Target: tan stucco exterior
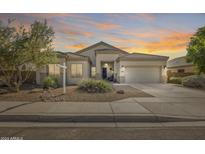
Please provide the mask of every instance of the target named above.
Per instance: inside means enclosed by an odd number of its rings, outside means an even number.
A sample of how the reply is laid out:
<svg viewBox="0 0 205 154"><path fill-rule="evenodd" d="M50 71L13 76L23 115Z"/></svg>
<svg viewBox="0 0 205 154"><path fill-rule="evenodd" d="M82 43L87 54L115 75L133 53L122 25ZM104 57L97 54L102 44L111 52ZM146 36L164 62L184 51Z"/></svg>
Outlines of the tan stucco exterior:
<svg viewBox="0 0 205 154"><path fill-rule="evenodd" d="M103 54L99 53L101 54L96 54L96 77L99 79L101 79L102 73L101 75L102 71L101 72L102 64L101 66L102 62L113 62L114 64L114 73L115 75L118 71L117 70L116 64L116 60L119 56L119 54Z"/></svg>
<svg viewBox="0 0 205 154"><path fill-rule="evenodd" d="M42 68L37 70L36 73L36 84L41 85L43 81L43 80L48 74L48 66L46 66L42 67Z"/></svg>
<svg viewBox="0 0 205 154"><path fill-rule="evenodd" d="M86 51L79 54L90 57L91 63L92 61L92 66L96 66L96 52L95 51L100 49L104 49L106 47L104 45L101 45L97 46Z"/></svg>
<svg viewBox="0 0 205 154"><path fill-rule="evenodd" d="M87 61L67 61L67 84L76 84L80 82L81 80L90 78L90 63ZM71 64L82 64L82 77L72 77L70 71L71 73Z"/></svg>
<svg viewBox="0 0 205 154"><path fill-rule="evenodd" d="M186 56L182 56L184 57L179 57L168 61L167 64L167 71L170 71L176 73L180 70L183 70L185 74L186 73L195 73L196 69L193 64L194 63L188 62L187 63L187 59Z"/></svg>
<svg viewBox="0 0 205 154"><path fill-rule="evenodd" d="M177 73L179 69L180 70L184 70L185 73L195 73L196 69L194 66L178 66L180 67L167 68L168 72L170 70L172 72L173 72Z"/></svg>
<svg viewBox="0 0 205 154"><path fill-rule="evenodd" d="M130 54L122 50L110 45L103 42L98 43L74 53L62 53L59 57L59 64L63 64L64 61L67 67L66 74L66 84L78 84L81 80L91 78L91 67L95 68L96 71L95 78L102 79L102 70L107 64L107 68L106 70L108 74L111 73L115 80L121 83L125 83L125 72L126 68L136 67L137 68L142 68L153 67L160 73L159 78L160 82L164 82L165 74L164 68L165 68L168 57L154 55L142 54ZM57 64L49 64L48 66L39 70L36 76L37 83L42 84L42 78L47 75L51 75L55 76L58 80L61 85L62 81L63 74L62 69L59 68ZM78 77L71 77L71 64L82 64L82 76Z"/></svg>
<svg viewBox="0 0 205 154"><path fill-rule="evenodd" d="M71 57L67 59L65 58L59 58L59 63L57 64L50 64L37 71L36 76L36 80L37 84L42 84L44 78L49 75L56 77L58 79L59 85L62 85L63 81L63 69L61 69L58 65L58 64L63 65L64 61L65 62L67 67L66 72L66 83L69 84L76 84L83 79L88 79L90 76L90 61L87 59L77 57ZM82 64L83 67L82 72L82 77L78 78L72 78L70 74L71 64Z"/></svg>

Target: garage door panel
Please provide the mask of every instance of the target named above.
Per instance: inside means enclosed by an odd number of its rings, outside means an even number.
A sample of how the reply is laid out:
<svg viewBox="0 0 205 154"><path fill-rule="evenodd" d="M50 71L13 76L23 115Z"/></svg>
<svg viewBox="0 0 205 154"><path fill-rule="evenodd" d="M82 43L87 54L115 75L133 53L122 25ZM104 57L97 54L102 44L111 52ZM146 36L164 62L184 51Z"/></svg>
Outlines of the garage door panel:
<svg viewBox="0 0 205 154"><path fill-rule="evenodd" d="M128 83L159 83L160 81L160 67L126 67L125 72L125 82Z"/></svg>

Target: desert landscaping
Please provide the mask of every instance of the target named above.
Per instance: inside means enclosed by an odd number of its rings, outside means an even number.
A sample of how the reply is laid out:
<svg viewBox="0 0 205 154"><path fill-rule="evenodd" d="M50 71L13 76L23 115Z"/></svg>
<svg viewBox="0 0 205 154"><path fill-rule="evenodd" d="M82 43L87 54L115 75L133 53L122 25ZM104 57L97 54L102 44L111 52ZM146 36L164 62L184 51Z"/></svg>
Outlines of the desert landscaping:
<svg viewBox="0 0 205 154"><path fill-rule="evenodd" d="M60 101L75 102L83 102L81 101L88 102L100 102L113 101L131 97L152 97L152 96L140 90L138 90L127 85L113 85L113 90L109 92L103 93L89 93L78 89L77 86L67 86L66 91L66 95L62 94L63 90L63 88L59 88L46 90L43 90L43 88L33 88L32 90L27 87L23 87L21 91L17 93L16 92L3 94L0 95L0 100L3 101L28 101L32 102L47 101L56 102ZM125 93L118 93L118 91L122 91Z"/></svg>

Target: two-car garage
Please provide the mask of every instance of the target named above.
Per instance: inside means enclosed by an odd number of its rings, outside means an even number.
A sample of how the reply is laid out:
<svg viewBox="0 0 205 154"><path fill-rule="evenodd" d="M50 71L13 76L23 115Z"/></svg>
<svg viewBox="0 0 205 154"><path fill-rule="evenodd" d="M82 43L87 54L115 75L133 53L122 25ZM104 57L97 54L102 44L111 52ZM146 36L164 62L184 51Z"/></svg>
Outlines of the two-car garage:
<svg viewBox="0 0 205 154"><path fill-rule="evenodd" d="M125 70L125 83L160 83L161 81L161 71L160 67L154 67L146 66L148 67L142 66L138 67L126 67Z"/></svg>
<svg viewBox="0 0 205 154"><path fill-rule="evenodd" d="M165 81L165 68L168 57L163 56L153 55L143 54L137 53L135 54L129 54L118 58L117 61L118 68L120 68L118 80L121 83L160 83Z"/></svg>

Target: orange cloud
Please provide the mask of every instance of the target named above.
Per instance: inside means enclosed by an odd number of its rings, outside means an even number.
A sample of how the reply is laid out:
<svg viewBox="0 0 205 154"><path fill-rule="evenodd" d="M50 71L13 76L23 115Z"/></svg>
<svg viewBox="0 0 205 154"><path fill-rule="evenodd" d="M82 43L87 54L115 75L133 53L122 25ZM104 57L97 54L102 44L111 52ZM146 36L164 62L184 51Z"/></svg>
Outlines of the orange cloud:
<svg viewBox="0 0 205 154"><path fill-rule="evenodd" d="M122 47L122 49L126 50L129 52L142 52L146 53L161 52L159 53L168 52L178 52L186 49L187 43L188 43L190 38L192 35L191 33L175 32L170 32L165 35L159 36L158 39L160 40L156 41L147 41L136 39L129 39L114 37L108 37L113 41L119 43L124 43L126 44L131 43L132 45L128 47ZM146 37L146 34L145 35Z"/></svg>
<svg viewBox="0 0 205 154"><path fill-rule="evenodd" d="M135 31L123 30L122 29L121 34L126 35L132 36L140 38L160 38L165 36L170 35L170 30L162 29L156 29L158 30L150 31Z"/></svg>
<svg viewBox="0 0 205 154"><path fill-rule="evenodd" d="M105 38L114 42L121 43L127 43L130 41L128 39L120 37L118 37L110 35L106 35L106 37Z"/></svg>
<svg viewBox="0 0 205 154"><path fill-rule="evenodd" d="M189 40L192 35L193 34L187 33L183 33L175 32L177 33L173 33L167 36L162 38L158 41L148 42L141 42L141 45L145 48L147 52L164 51L176 52L187 49L186 48L186 46Z"/></svg>
<svg viewBox="0 0 205 154"><path fill-rule="evenodd" d="M154 33L150 33L146 32L148 33L139 33L133 34L134 36L142 38L153 38L159 36L159 33L158 35Z"/></svg>
<svg viewBox="0 0 205 154"><path fill-rule="evenodd" d="M70 35L75 36L79 36L90 37L94 34L92 32L86 31L82 29L79 29L81 28L73 25L70 25L64 22L65 21L61 21L57 23L53 23L53 24L55 28L54 30L55 30L59 33Z"/></svg>
<svg viewBox="0 0 205 154"><path fill-rule="evenodd" d="M71 35L74 36L79 36L90 37L94 34L91 32L79 30L75 30L72 28L67 27L69 26L61 26L63 27L59 28L58 32L65 34Z"/></svg>
<svg viewBox="0 0 205 154"><path fill-rule="evenodd" d="M120 27L119 25L111 23L96 23L96 25L95 23L96 27L102 30L107 30L114 29Z"/></svg>
<svg viewBox="0 0 205 154"><path fill-rule="evenodd" d="M79 31L69 30L65 30L64 33L69 35L82 36L88 37L92 36L92 33L91 32Z"/></svg>
<svg viewBox="0 0 205 154"><path fill-rule="evenodd" d="M81 34L87 37L90 37L94 34L91 32L84 32L86 31L80 33L83 33Z"/></svg>
<svg viewBox="0 0 205 154"><path fill-rule="evenodd" d="M82 49L88 46L86 45L88 44L80 43L78 44L72 45L68 45L64 47L68 49L73 49L77 50Z"/></svg>

